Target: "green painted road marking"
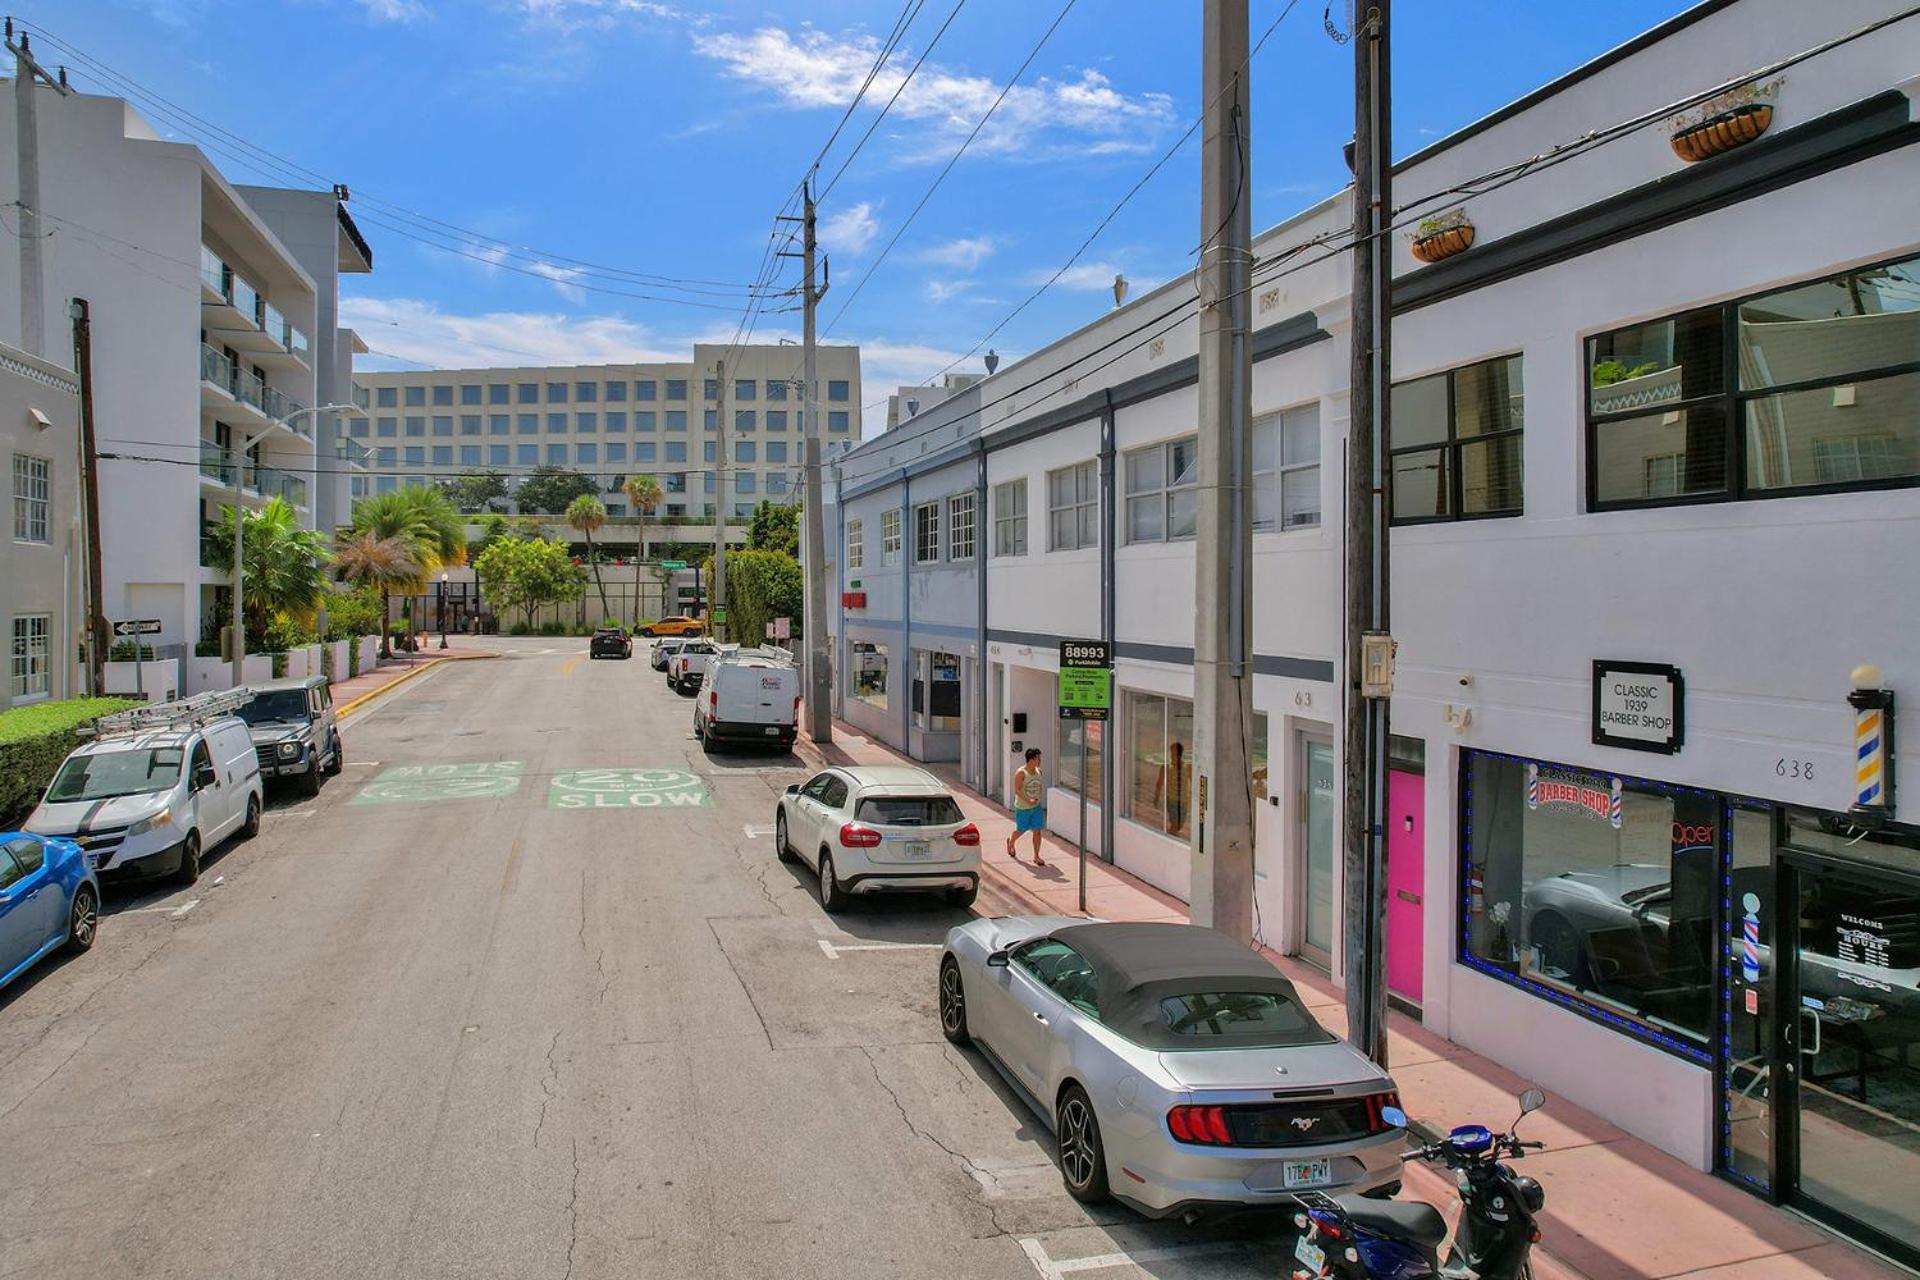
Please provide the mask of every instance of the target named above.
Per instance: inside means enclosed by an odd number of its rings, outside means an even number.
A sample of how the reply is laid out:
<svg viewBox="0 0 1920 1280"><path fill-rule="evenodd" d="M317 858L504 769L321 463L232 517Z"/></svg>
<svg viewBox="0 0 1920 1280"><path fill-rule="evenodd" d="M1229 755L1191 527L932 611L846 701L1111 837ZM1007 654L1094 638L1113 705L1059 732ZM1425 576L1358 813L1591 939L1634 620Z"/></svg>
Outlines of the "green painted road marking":
<svg viewBox="0 0 1920 1280"><path fill-rule="evenodd" d="M366 784L351 804L412 803L503 797L518 791L525 765L520 760L399 766L386 769Z"/></svg>
<svg viewBox="0 0 1920 1280"><path fill-rule="evenodd" d="M697 775L682 770L658 769L601 768L555 772L551 780L548 802L553 809L600 809L710 807L712 799L705 785Z"/></svg>

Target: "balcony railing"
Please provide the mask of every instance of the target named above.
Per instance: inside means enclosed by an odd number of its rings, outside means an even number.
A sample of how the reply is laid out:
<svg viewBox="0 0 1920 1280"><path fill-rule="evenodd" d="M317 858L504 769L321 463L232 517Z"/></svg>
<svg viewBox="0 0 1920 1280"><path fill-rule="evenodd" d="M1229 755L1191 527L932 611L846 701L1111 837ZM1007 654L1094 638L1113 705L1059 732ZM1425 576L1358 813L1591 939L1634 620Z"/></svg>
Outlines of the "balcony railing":
<svg viewBox="0 0 1920 1280"><path fill-rule="evenodd" d="M298 434L311 438L313 430L311 416L295 416L304 414L304 407L290 397L270 387L263 387L261 407L269 416L285 423Z"/></svg>
<svg viewBox="0 0 1920 1280"><path fill-rule="evenodd" d="M199 467L201 475L229 485L233 482L233 471L227 456L227 450L215 442L202 439L200 443L200 462Z"/></svg>
<svg viewBox="0 0 1920 1280"><path fill-rule="evenodd" d="M266 497L279 497L296 506L305 506L307 502L307 487L304 479L276 468L259 466L249 469L247 484L248 488Z"/></svg>
<svg viewBox="0 0 1920 1280"><path fill-rule="evenodd" d="M352 384L352 402L364 411L371 408L371 396L368 388L356 382Z"/></svg>
<svg viewBox="0 0 1920 1280"><path fill-rule="evenodd" d="M351 466L363 468L370 465L371 453L368 448L357 441L349 438L342 437L338 440L339 456Z"/></svg>
<svg viewBox="0 0 1920 1280"><path fill-rule="evenodd" d="M234 363L223 353L204 343L201 349L201 379L223 389L231 395L236 394L236 369Z"/></svg>
<svg viewBox="0 0 1920 1280"><path fill-rule="evenodd" d="M304 361L308 358L310 346L308 336L288 322L282 343L290 352Z"/></svg>
<svg viewBox="0 0 1920 1280"><path fill-rule="evenodd" d="M213 291L230 302L232 298L232 275L230 270L221 258L209 248L203 245L200 264L200 272L203 282Z"/></svg>
<svg viewBox="0 0 1920 1280"><path fill-rule="evenodd" d="M235 376L231 390L236 399L265 412L264 400L268 389L261 378L249 372L240 371Z"/></svg>
<svg viewBox="0 0 1920 1280"><path fill-rule="evenodd" d="M310 348L309 336L295 326L257 289L232 269L217 253L203 244L200 265L200 275L206 285L249 319L258 328L294 355L307 360Z"/></svg>

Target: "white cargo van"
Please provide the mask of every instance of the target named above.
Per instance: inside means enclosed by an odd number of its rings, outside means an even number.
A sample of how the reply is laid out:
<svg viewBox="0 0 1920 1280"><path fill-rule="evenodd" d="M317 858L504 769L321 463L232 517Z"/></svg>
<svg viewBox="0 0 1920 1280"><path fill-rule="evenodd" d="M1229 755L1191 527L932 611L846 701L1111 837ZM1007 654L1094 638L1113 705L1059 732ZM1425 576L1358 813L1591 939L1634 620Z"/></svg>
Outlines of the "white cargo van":
<svg viewBox="0 0 1920 1280"><path fill-rule="evenodd" d="M719 742L758 742L790 749L796 737L800 695L798 671L787 661L751 649L711 656L703 687L694 702L694 733L710 751Z"/></svg>

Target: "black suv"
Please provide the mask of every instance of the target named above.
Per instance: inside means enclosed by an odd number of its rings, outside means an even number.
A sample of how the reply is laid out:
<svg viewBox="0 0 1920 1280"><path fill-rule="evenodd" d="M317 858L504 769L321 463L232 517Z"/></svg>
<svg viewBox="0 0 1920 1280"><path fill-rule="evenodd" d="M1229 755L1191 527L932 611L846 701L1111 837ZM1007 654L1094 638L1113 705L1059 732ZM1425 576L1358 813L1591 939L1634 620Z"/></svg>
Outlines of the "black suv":
<svg viewBox="0 0 1920 1280"><path fill-rule="evenodd" d="M248 725L263 781L289 777L308 795L318 794L323 777L339 774L345 762L328 681L323 675L251 686L252 699L235 712Z"/></svg>
<svg viewBox="0 0 1920 1280"><path fill-rule="evenodd" d="M590 642L590 658L596 659L605 656L626 659L632 656L632 641L620 627L603 628L595 630Z"/></svg>

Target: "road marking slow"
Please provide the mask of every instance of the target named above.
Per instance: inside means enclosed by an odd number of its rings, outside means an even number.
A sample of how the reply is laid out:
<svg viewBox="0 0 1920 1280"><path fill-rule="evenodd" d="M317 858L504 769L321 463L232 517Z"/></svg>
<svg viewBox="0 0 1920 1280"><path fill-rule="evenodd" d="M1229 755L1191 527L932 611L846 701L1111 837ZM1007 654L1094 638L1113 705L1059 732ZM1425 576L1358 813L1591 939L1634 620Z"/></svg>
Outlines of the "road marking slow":
<svg viewBox="0 0 1920 1280"><path fill-rule="evenodd" d="M838 945L823 938L817 940L818 946L829 959L837 960L842 953L895 950L943 949L944 943L882 943Z"/></svg>

